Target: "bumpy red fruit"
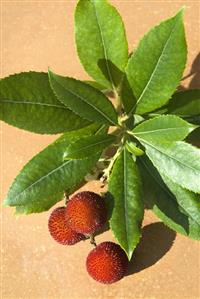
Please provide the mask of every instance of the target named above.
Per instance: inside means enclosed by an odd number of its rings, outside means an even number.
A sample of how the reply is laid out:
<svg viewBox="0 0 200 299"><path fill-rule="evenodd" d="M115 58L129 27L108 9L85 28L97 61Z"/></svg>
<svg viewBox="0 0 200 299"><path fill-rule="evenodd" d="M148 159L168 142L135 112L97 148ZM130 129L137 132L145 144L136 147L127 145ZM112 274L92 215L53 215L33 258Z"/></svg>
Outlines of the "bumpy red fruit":
<svg viewBox="0 0 200 299"><path fill-rule="evenodd" d="M89 235L97 231L102 228L105 224L106 220L106 208L104 199L96 193L85 191L86 192L81 192L72 197L72 198L68 203L66 209L66 215L67 221L70 227L77 232Z"/></svg>
<svg viewBox="0 0 200 299"><path fill-rule="evenodd" d="M52 237L59 243L65 245L72 245L86 238L85 237L85 236L74 231L68 226L66 219L66 207L59 207L59 208L54 209L49 218L48 226L49 230L49 231Z"/></svg>
<svg viewBox="0 0 200 299"><path fill-rule="evenodd" d="M112 242L103 242L90 252L87 258L86 264L87 270L91 277L99 282L106 284L110 284L115 282L123 278L127 270L128 264L128 259L125 253L119 245Z"/></svg>

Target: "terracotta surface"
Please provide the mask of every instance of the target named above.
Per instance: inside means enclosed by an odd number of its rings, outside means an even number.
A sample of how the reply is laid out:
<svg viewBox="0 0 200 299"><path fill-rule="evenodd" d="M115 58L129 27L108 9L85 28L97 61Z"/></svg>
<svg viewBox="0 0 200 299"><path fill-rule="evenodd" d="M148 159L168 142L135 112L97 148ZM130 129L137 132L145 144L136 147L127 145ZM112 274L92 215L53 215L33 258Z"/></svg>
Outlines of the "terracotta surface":
<svg viewBox="0 0 200 299"><path fill-rule="evenodd" d="M171 299L180 298L195 299L200 298L200 257L199 244L180 235L177 235L165 227L149 211L145 216L142 241L134 256L133 262L128 275L121 281L110 286L105 286L97 283L88 276L85 270L85 259L91 247L88 242L83 242L73 247L67 247L56 244L48 234L47 223L49 212L37 215L14 217L12 209L2 207L2 224L1 228L2 238L2 277L1 294L3 299L65 299L88 299L92 298L101 299L115 298L120 299L155 299ZM85 79L87 76L80 65L75 51L73 33L73 12L76 1L25 1L2 1L1 6L2 29L1 60L1 77L22 71L35 70L47 71L48 66L58 73ZM134 46L149 27L157 23L162 19L174 14L181 6L186 5L185 21L188 45L188 62L185 74L193 73L193 77L184 81L184 86L196 87L200 87L200 80L197 71L199 67L198 55L200 48L199 28L200 24L200 6L198 1L112 1L122 14L126 26L130 49ZM35 154L57 137L53 136L42 136L26 132L1 123L1 200L5 197L7 191L14 178L25 163ZM111 233L107 232L97 238L97 242L105 240L113 240ZM83 188L99 191L99 184L95 182Z"/></svg>

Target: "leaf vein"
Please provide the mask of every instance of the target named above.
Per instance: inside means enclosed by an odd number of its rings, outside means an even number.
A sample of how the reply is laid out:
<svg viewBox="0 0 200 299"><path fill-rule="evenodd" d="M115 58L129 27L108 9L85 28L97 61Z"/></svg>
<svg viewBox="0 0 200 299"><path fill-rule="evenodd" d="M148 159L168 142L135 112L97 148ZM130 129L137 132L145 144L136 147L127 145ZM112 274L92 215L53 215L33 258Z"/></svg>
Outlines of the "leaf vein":
<svg viewBox="0 0 200 299"><path fill-rule="evenodd" d="M183 165L184 167L192 169L196 174L198 170L199 173L198 169L196 169L191 166L184 163L180 160L178 160L178 159L174 157L169 154L167 154L163 151L160 149L159 149L152 144L151 144L146 141L142 139L140 139L144 141L142 142L145 143L149 145L151 147L155 149L161 153L165 155L173 160L174 160L178 163Z"/></svg>
<svg viewBox="0 0 200 299"><path fill-rule="evenodd" d="M25 193L35 185L42 181L51 175L55 172L67 165L69 163L73 161L70 161L72 160L68 161L64 163L58 167L54 169L45 175L41 177L33 183L26 188L21 192L14 198L16 200L20 196Z"/></svg>
<svg viewBox="0 0 200 299"><path fill-rule="evenodd" d="M65 87L59 82L55 79L57 81L57 85L58 84L64 89L65 89L74 96L75 96L80 99L85 103L86 103L95 110L102 115L110 122L115 125L117 124L113 122L112 119L111 119L102 111L97 107L91 103L87 101L88 100L84 98L70 89L69 89Z"/></svg>
<svg viewBox="0 0 200 299"><path fill-rule="evenodd" d="M137 101L137 102L131 112L135 109L136 105L138 105L146 91L153 78L162 59L165 51L171 39L173 33L176 27L177 23L175 23L166 42L163 48L159 58L150 77L143 90Z"/></svg>
<svg viewBox="0 0 200 299"><path fill-rule="evenodd" d="M126 166L127 168L126 163L126 150L124 150L124 200L125 198L124 205L124 209L125 221L125 225L126 239L128 247L128 252L129 250L128 234L128 229L127 216L126 218L127 212L127 179Z"/></svg>
<svg viewBox="0 0 200 299"><path fill-rule="evenodd" d="M174 130L176 131L178 129L182 129L184 130L189 127L183 126L185 127L181 126L181 127L169 128L158 129L154 130L139 132L134 132L134 135L138 135L152 133L156 133L162 131L166 131L170 130L168 131Z"/></svg>
<svg viewBox="0 0 200 299"><path fill-rule="evenodd" d="M58 108L68 110L68 108L66 106L56 105L48 103L32 102L19 101L5 100L1 100L0 105L3 101L3 103L20 104L24 104L37 105L46 106Z"/></svg>
<svg viewBox="0 0 200 299"><path fill-rule="evenodd" d="M105 143L107 141L109 141L109 139L112 140L110 138L106 138L106 139L100 141L86 146L85 147L81 147L81 148L73 152L75 152L76 153L91 147L93 147L97 145Z"/></svg>
<svg viewBox="0 0 200 299"><path fill-rule="evenodd" d="M94 1L92 1L92 2L94 9L95 15L97 22L101 38L104 52L105 61L108 74L113 88L115 90L114 84L110 70L108 63L108 58L106 46L103 35L99 21L99 19L95 5Z"/></svg>

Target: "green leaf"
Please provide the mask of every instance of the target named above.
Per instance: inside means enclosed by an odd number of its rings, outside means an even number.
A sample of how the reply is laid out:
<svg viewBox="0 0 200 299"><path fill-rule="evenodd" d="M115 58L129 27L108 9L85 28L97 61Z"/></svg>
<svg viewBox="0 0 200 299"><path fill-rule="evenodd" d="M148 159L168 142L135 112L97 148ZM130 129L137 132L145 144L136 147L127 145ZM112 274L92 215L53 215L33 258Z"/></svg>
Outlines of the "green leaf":
<svg viewBox="0 0 200 299"><path fill-rule="evenodd" d="M169 99L176 89L180 82L185 65L187 52L183 22L183 9L173 17L161 23L146 34L140 42L137 48L129 60L129 61L126 71L129 83L137 100L136 113L143 114L154 110L164 105Z"/></svg>
<svg viewBox="0 0 200 299"><path fill-rule="evenodd" d="M79 159L86 158L101 152L107 147L113 143L116 139L116 136L112 135L101 135L97 136L90 136L84 137L76 141L68 146L66 151L64 155L64 159Z"/></svg>
<svg viewBox="0 0 200 299"><path fill-rule="evenodd" d="M92 156L89 159L64 161L63 156L68 145L85 135L88 135L101 132L96 124L80 130L63 134L62 136L30 160L24 167L14 181L9 191L4 203L10 206L18 206L17 212L22 212L26 213L35 212L41 212L47 210L58 201L61 199L61 195L65 191L69 194L76 190L76 189L83 180L85 176L95 164L97 162L100 155Z"/></svg>
<svg viewBox="0 0 200 299"><path fill-rule="evenodd" d="M3 79L0 82L0 119L8 123L9 124L32 132L44 134L54 134L78 129L88 125L89 121L84 120L66 108L67 107L60 102L53 93L49 84L47 73L31 72L27 72L13 75Z"/></svg>
<svg viewBox="0 0 200 299"><path fill-rule="evenodd" d="M187 215L193 219L199 226L200 229L200 195L198 194L196 194L190 191L185 189L174 183L164 175L161 175L163 180L170 190L175 196L179 205L180 205Z"/></svg>
<svg viewBox="0 0 200 299"><path fill-rule="evenodd" d="M134 108L136 104L136 99L134 95L131 87L127 79L127 77L128 76L124 75L121 87L120 94L120 98L123 104L124 109L127 114L129 114Z"/></svg>
<svg viewBox="0 0 200 299"><path fill-rule="evenodd" d="M105 95L98 90L81 81L70 78L57 75L50 71L49 72L50 83L55 93L61 102L74 112L82 117L92 121L105 124L116 125L117 123L117 114L112 104Z"/></svg>
<svg viewBox="0 0 200 299"><path fill-rule="evenodd" d="M151 209L166 225L177 232L187 236L193 239L200 240L200 233L199 216L198 212L200 207L199 195L193 193L189 191L184 189L168 180L169 186L170 187L174 186L171 190L166 186L157 170L146 156L142 156L144 157L137 159L137 161L142 178L143 182L143 190L144 196L143 198L147 208ZM187 209L188 213L185 213Z"/></svg>
<svg viewBox="0 0 200 299"><path fill-rule="evenodd" d="M200 150L193 146L182 141L173 142L157 143L150 143L146 141L140 139L141 143L145 146L147 155L158 170L161 174L165 175L175 183L193 192L200 193Z"/></svg>
<svg viewBox="0 0 200 299"><path fill-rule="evenodd" d="M141 185L140 178L137 167L130 154L125 148L116 161L109 179L108 189L114 200L114 207L110 221L111 229L120 245L125 251L129 259L131 259L132 254L136 246L139 241L141 234L141 225L143 217L144 209L142 202L141 195Z"/></svg>
<svg viewBox="0 0 200 299"><path fill-rule="evenodd" d="M61 192L59 193L50 195L52 196L48 198L42 200L42 204L41 201L31 201L27 202L24 206L22 205L16 205L15 208L15 215L19 215L23 214L27 215L33 213L38 213L49 210L51 207L64 198L64 196L63 192Z"/></svg>
<svg viewBox="0 0 200 299"><path fill-rule="evenodd" d="M110 88L114 88L114 86L118 86L122 78L124 70L128 60L128 47L126 39L124 26L121 18L117 10L106 1L104 0L80 0L78 3L75 14L75 31L77 50L81 63L89 75L102 85Z"/></svg>
<svg viewBox="0 0 200 299"><path fill-rule="evenodd" d="M82 81L93 87L96 89L97 89L103 92L105 91L109 91L106 87L102 85L95 81L91 81L87 80L86 81Z"/></svg>
<svg viewBox="0 0 200 299"><path fill-rule="evenodd" d="M178 115L190 122L195 124L200 125L200 89L195 89L193 90L187 90L180 92L175 93L169 103L165 108L165 113L168 113Z"/></svg>
<svg viewBox="0 0 200 299"><path fill-rule="evenodd" d="M175 93L172 97L168 105L167 106L167 111L171 114L175 114L180 116L186 118L196 115L200 115L200 89L196 89L192 90L187 90Z"/></svg>
<svg viewBox="0 0 200 299"><path fill-rule="evenodd" d="M143 122L134 128L132 132L136 138L140 138L150 142L175 141L177 141L185 139L189 133L193 131L193 130L197 127L193 125L174 115L162 115L149 120Z"/></svg>

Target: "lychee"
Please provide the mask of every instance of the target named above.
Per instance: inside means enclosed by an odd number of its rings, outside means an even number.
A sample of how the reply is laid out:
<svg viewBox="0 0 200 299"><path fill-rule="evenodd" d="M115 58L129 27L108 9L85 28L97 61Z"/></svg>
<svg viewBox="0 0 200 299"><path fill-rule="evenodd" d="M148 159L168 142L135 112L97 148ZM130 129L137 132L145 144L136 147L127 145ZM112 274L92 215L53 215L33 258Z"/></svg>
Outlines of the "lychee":
<svg viewBox="0 0 200 299"><path fill-rule="evenodd" d="M60 207L58 208L54 209L49 218L48 225L49 231L52 237L59 243L65 245L72 245L86 238L85 237L85 236L74 231L68 226L66 219L66 207Z"/></svg>
<svg viewBox="0 0 200 299"><path fill-rule="evenodd" d="M99 282L106 284L110 284L115 282L123 278L126 272L128 265L128 259L124 251L119 245L112 242L104 242L100 244L90 252L87 258L86 265L88 273L91 277Z"/></svg>
<svg viewBox="0 0 200 299"><path fill-rule="evenodd" d="M79 233L82 233L86 235L90 235L102 228L105 224L107 219L105 202L103 198L97 194L93 192L85 191L86 192L81 192L73 196L72 198L68 203L66 209L66 217L68 225L74 230Z"/></svg>

